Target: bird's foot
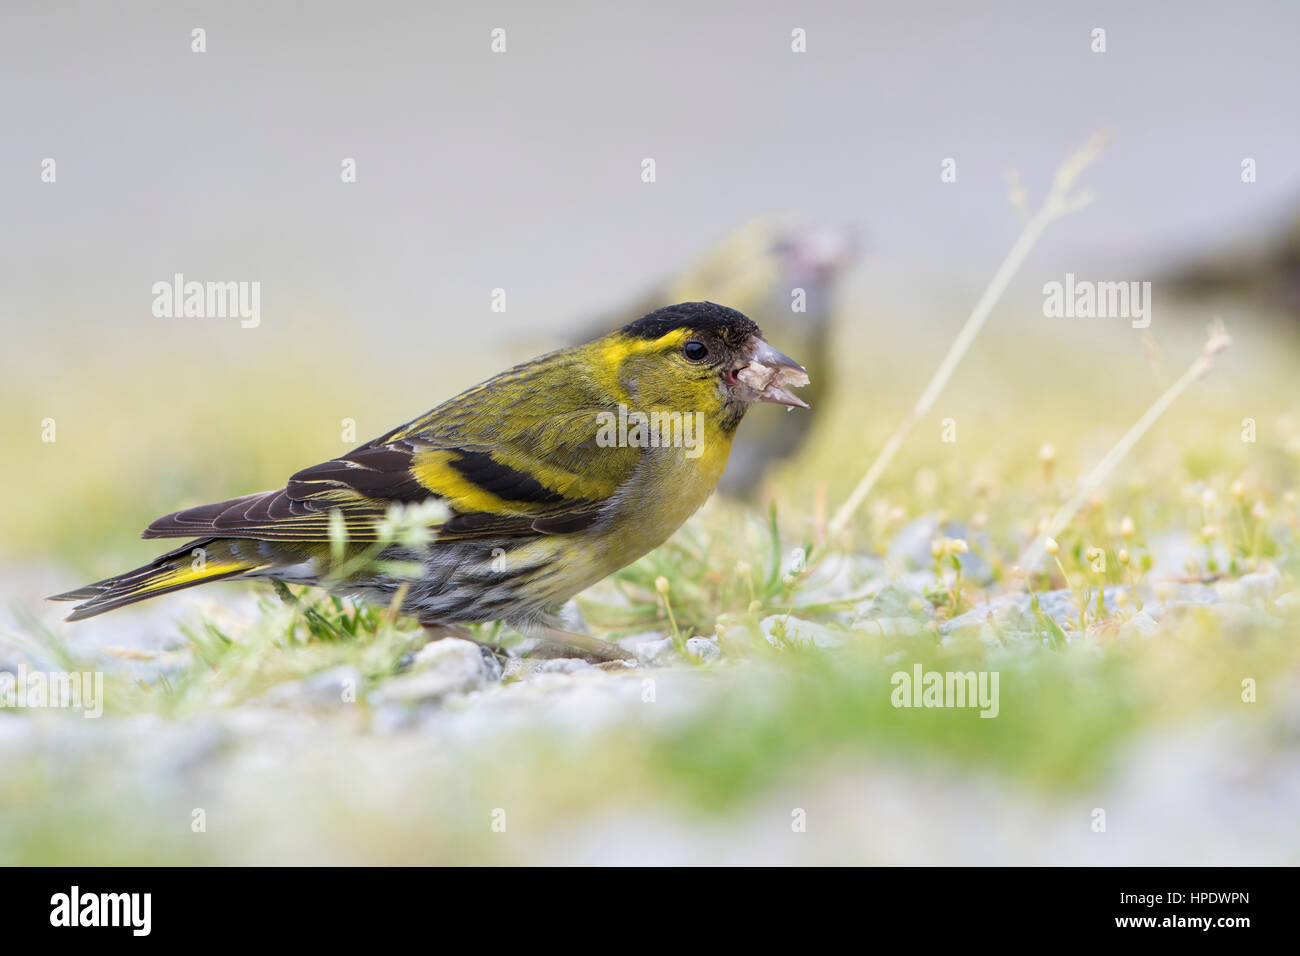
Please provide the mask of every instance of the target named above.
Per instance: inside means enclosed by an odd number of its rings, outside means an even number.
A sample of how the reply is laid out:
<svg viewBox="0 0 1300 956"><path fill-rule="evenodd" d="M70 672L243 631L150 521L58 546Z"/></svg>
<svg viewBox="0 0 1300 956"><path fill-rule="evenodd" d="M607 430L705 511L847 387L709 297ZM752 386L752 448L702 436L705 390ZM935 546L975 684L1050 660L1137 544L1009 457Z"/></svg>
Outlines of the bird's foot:
<svg viewBox="0 0 1300 956"><path fill-rule="evenodd" d="M619 661L636 661L635 655L612 643L585 634L547 627L527 634L541 642L525 655L534 658L579 658L595 664ZM505 648L500 645L477 638L471 630L463 625L445 624L423 624L424 631L430 641L451 637L467 640L486 648L501 659L509 656Z"/></svg>
<svg viewBox="0 0 1300 956"><path fill-rule="evenodd" d="M574 657L598 664L619 661L635 661L635 655L615 644L589 635L552 628L546 628L533 635L543 642L529 654L534 657Z"/></svg>

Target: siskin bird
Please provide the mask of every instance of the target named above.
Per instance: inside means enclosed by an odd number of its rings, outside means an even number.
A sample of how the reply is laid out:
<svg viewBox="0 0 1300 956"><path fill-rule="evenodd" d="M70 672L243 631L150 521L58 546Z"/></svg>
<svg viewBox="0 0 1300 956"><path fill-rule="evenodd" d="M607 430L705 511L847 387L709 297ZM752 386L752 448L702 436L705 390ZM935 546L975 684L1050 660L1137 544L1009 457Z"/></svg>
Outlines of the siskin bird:
<svg viewBox="0 0 1300 956"><path fill-rule="evenodd" d="M737 311L708 302L687 302L655 311L594 342L548 354L496 375L419 417L336 459L297 472L283 488L167 514L147 526L142 537L193 539L137 569L52 598L80 602L68 619L73 621L201 583L234 578L315 584L387 604L400 594L402 611L433 630L498 619L528 634L607 658L627 656L612 644L566 630L560 609L572 596L660 545L707 499L723 473L736 430L752 402L808 407L788 389L809 383L804 368L766 343L756 323ZM426 543L393 542L373 561L342 579L330 577L342 543L351 555L373 543L391 505L439 502L445 509ZM418 562L415 580L385 570L394 562Z"/></svg>

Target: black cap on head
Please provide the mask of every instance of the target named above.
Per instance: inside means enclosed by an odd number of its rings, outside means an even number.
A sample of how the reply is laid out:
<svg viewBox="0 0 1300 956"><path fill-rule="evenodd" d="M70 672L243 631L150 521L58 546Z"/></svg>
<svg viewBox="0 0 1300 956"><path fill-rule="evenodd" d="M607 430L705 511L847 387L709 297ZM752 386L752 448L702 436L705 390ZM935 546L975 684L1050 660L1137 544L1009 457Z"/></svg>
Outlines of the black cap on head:
<svg viewBox="0 0 1300 956"><path fill-rule="evenodd" d="M711 333L730 345L739 346L751 335L763 337L757 324L740 312L711 302L685 302L659 309L646 315L622 328L623 334L633 337L656 339L673 331L682 328Z"/></svg>

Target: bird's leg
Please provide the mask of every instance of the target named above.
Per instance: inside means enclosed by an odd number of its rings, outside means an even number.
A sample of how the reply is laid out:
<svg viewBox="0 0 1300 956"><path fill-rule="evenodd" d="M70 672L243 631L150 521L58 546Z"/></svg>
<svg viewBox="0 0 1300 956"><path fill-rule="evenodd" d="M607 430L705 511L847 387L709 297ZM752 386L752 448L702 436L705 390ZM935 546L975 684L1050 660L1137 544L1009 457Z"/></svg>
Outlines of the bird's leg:
<svg viewBox="0 0 1300 956"><path fill-rule="evenodd" d="M617 661L634 661L636 656L613 643L596 638L589 634L577 603L571 600L564 605L552 608L538 619L523 623L516 622L515 627L524 635L541 643L525 655L531 657L577 657L592 663L609 663Z"/></svg>
<svg viewBox="0 0 1300 956"><path fill-rule="evenodd" d="M544 642L544 646L551 645L567 651L578 651L577 656L585 658L595 658L602 662L622 660L635 660L635 655L613 643L588 635L551 627L541 627L534 635Z"/></svg>
<svg viewBox="0 0 1300 956"><path fill-rule="evenodd" d="M543 642L530 656L572 656L604 662L623 660L636 660L635 655L614 644L589 635L550 626L543 625L526 629L524 633ZM501 646L477 639L471 630L461 625L426 622L421 623L430 641L453 637L471 641L487 648L502 658L507 652Z"/></svg>

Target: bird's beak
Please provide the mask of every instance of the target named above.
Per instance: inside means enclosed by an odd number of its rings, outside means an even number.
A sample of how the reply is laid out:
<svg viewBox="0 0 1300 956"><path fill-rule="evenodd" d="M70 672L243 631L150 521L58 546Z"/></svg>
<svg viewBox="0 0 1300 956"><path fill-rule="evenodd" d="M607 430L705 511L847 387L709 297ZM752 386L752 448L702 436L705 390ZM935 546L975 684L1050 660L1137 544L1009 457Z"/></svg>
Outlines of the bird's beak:
<svg viewBox="0 0 1300 956"><path fill-rule="evenodd" d="M789 387L801 387L809 384L809 377L804 367L774 348L758 336L751 336L741 354L746 363L734 371L739 397L747 402L768 402L794 407L808 408L809 406L790 391Z"/></svg>

